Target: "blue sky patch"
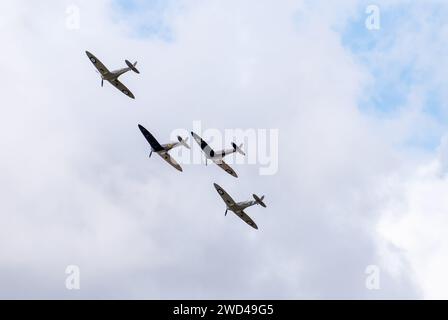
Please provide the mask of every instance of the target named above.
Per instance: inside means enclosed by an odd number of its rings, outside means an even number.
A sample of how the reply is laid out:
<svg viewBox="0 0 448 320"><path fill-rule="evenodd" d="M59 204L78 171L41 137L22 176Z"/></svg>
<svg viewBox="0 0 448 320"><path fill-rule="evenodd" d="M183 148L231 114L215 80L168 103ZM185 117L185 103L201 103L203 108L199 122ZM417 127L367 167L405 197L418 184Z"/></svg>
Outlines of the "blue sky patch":
<svg viewBox="0 0 448 320"><path fill-rule="evenodd" d="M174 35L167 19L168 12L176 1L172 0L114 0L113 3L114 12L117 20L125 22L130 25L132 32L132 36L140 38L154 38L161 39L168 42L173 41Z"/></svg>
<svg viewBox="0 0 448 320"><path fill-rule="evenodd" d="M445 23L445 19L448 8L440 4L418 3L409 2L393 6L380 6L380 30L370 30L365 26L368 15L365 10L370 3L366 2L364 6L359 7L358 14L349 21L342 33L342 44L352 52L355 60L368 69L373 79L370 89L366 87L366 98L360 101L360 109L366 112L376 114L382 117L395 117L400 110L406 107L409 97L415 90L419 90L424 105L423 110L425 116L431 118L442 127L448 118L443 105L440 89L442 89L436 80L435 69L422 67L420 63L422 48L415 47L400 56L394 51L401 42L415 34L418 39L430 44L434 42L438 36L439 31ZM433 132L423 133L419 132L411 136L411 140L405 143L431 149L436 148L440 142L440 134ZM432 48L423 48L430 52Z"/></svg>

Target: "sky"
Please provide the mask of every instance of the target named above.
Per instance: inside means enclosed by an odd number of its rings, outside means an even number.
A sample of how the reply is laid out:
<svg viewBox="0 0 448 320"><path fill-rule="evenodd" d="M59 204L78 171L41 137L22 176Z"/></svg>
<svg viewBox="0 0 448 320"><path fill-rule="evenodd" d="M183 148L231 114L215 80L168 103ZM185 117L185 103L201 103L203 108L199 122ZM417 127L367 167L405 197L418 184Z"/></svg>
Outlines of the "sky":
<svg viewBox="0 0 448 320"><path fill-rule="evenodd" d="M448 163L447 92L448 47L446 43L448 4L444 1L366 1L248 0L244 1L156 0L41 1L7 0L0 2L2 114L0 118L0 195L0 297L12 299L397 299L447 299L448 236L445 231L448 220ZM181 162L185 172L178 172L156 157L147 158L151 150L136 126L141 123L163 143L175 138L177 132L201 131L214 148L229 147L233 138L243 142L248 156L228 160L239 176L237 180L214 166L201 164L199 147L191 141L192 151L178 150L172 155ZM125 67L124 60L138 61L139 75L128 73L120 78L137 98L133 101L108 84L101 88L99 76L85 54L88 49L111 69ZM217 182L238 201L249 200L253 193L266 196L267 209L257 206L246 209L261 230L253 230L232 214L224 216L225 207L212 185ZM255 133L255 138L227 137L223 143L215 134L236 130ZM76 288L66 286L73 266L78 270Z"/></svg>

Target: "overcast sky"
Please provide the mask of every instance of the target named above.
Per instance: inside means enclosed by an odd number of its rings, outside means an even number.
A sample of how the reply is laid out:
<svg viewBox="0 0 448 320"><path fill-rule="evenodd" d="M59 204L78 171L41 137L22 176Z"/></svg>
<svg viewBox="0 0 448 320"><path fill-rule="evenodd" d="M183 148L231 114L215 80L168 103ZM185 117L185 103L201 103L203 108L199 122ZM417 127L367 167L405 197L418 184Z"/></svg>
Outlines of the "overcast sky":
<svg viewBox="0 0 448 320"><path fill-rule="evenodd" d="M0 9L2 114L0 121L0 298L137 298L150 299L177 298L212 299L273 298L277 299L318 298L448 298L447 255L448 195L448 101L446 71L448 67L448 4L444 1L376 1L373 12L368 1L249 0L245 1L155 0L41 1L1 0ZM148 158L150 148L137 128L140 122L163 143L168 142L177 128L190 132L196 123L219 132L232 129L278 132L278 147L266 152L278 163L278 169L267 175L260 174L261 162L232 164L240 178L233 178L215 166L183 163L184 173L177 172L158 157ZM101 88L100 79L84 50L92 52L111 69L124 67L124 59L137 61L141 75L126 73L121 79L137 97L133 101L108 84ZM224 216L225 207L212 185L216 181L238 201L249 200L253 193L266 196L267 209L258 206L246 209L261 230L253 230L232 214ZM66 289L66 267L72 265L80 267L80 290ZM380 271L378 291L367 287L369 265ZM214 141L214 148L230 147ZM199 154L198 146L192 143L193 153ZM246 150L255 150L249 141Z"/></svg>

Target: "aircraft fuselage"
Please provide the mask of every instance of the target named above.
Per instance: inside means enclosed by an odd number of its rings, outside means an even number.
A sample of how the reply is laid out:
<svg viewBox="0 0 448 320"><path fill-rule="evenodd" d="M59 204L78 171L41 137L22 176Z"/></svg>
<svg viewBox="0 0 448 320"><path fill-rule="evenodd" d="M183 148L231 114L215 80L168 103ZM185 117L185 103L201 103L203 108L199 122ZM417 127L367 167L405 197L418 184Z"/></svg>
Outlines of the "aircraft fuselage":
<svg viewBox="0 0 448 320"><path fill-rule="evenodd" d="M116 70L105 74L101 76L103 80L112 81L116 79L122 75L123 74L131 70L130 68L124 68L122 69Z"/></svg>
<svg viewBox="0 0 448 320"><path fill-rule="evenodd" d="M235 212L236 211L241 211L247 208L256 204L256 202L254 201L243 201L245 202L240 202L235 204L232 206L227 206L228 209Z"/></svg>

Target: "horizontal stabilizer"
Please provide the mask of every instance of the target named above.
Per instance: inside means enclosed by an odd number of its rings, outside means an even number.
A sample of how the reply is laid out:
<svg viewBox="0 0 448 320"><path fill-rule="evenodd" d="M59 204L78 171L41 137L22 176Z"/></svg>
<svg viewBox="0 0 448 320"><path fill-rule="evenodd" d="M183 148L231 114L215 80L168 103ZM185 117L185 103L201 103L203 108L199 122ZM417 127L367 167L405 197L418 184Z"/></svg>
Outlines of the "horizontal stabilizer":
<svg viewBox="0 0 448 320"><path fill-rule="evenodd" d="M238 146L234 143L232 143L232 146L235 152L237 152L244 156L246 155L241 148L242 148L243 144L240 144L240 146Z"/></svg>
<svg viewBox="0 0 448 320"><path fill-rule="evenodd" d="M125 61L126 63L129 68L133 71L138 74L140 73L138 69L136 67L137 63L136 61L133 65L130 61L126 60Z"/></svg>
<svg viewBox="0 0 448 320"><path fill-rule="evenodd" d="M183 146L188 149L190 149L190 147L187 143L188 139L188 137L184 139L182 137L178 136L177 138L178 138L179 143Z"/></svg>
<svg viewBox="0 0 448 320"><path fill-rule="evenodd" d="M256 203L260 205L265 208L266 208L266 206L264 202L263 203L264 197L263 195L261 198L254 194L253 195L254 200L255 198Z"/></svg>

